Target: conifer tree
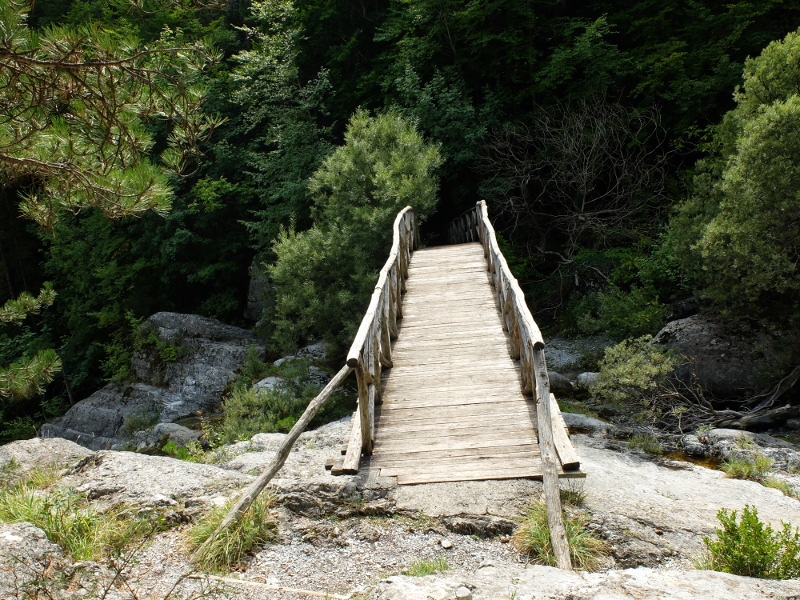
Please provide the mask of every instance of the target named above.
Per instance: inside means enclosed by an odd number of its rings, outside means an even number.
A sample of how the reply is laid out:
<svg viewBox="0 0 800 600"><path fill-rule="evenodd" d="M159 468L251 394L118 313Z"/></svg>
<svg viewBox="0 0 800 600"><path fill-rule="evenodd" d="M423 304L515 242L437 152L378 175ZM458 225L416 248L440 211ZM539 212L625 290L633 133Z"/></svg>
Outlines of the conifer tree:
<svg viewBox="0 0 800 600"><path fill-rule="evenodd" d="M79 28L51 27L36 32L26 25L30 3L13 1L0 4L0 185L19 194L20 213L49 231L64 211L76 213L91 208L113 218L136 215L148 210L168 212L171 201L170 173L188 168L198 153L198 143L211 134L217 122L202 112L203 92L200 78L203 70L217 58L206 44L186 44L179 33L165 30L158 41L143 47L138 41L91 24ZM54 350L42 350L32 356L22 356L10 366L0 367L0 398L24 399L39 393L59 370L60 362ZM36 298L26 293L0 307L0 325L19 322L53 302L55 292L47 285ZM157 155L153 152L156 145L164 149Z"/></svg>

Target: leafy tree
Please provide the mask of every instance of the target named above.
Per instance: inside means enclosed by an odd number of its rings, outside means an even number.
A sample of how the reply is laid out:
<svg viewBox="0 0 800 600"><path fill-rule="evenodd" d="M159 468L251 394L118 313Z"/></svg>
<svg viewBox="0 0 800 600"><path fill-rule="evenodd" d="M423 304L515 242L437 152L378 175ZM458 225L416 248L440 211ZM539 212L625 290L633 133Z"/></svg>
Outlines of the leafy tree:
<svg viewBox="0 0 800 600"><path fill-rule="evenodd" d="M700 165L702 171L696 182L695 195L683 204L672 224L668 242L677 248L690 268L693 262L702 265L703 272L696 272L710 296L723 305L751 308L761 305L773 306L772 299L785 307L800 289L800 274L797 264L800 253L800 170L800 66L800 31L791 33L783 40L772 42L759 57L747 60L743 86L735 95L737 107L728 113L715 131L712 146L715 152Z"/></svg>
<svg viewBox="0 0 800 600"><path fill-rule="evenodd" d="M437 179L434 173L441 163L438 147L423 140L413 124L396 113L384 113L373 118L365 111L359 109L351 118L345 136L345 144L329 155L310 180L310 189L314 197L314 227L301 233L291 229L282 232L274 246L277 261L268 268L276 290L274 313L274 339L279 346L289 348L315 337L321 337L339 349L352 338L359 319L366 307L377 272L385 261L391 244L390 228L396 214L406 205L413 206L419 219L424 220L436 206Z"/></svg>

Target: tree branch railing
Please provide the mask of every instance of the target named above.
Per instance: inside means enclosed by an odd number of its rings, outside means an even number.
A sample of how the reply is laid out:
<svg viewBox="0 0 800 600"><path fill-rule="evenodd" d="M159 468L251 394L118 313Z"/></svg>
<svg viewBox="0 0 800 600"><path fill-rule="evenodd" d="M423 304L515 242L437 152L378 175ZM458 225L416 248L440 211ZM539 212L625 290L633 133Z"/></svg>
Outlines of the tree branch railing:
<svg viewBox="0 0 800 600"><path fill-rule="evenodd" d="M497 299L504 329L508 332L511 343L510 351L512 359L520 361L523 394L535 394L537 402L537 419L539 442L543 467L543 480L551 542L559 568L571 569L571 562L562 515L558 481L558 459L554 442L550 388L544 352L544 341L525 301L524 294L512 273L498 245L494 229L489 219L486 202L482 199L476 206L451 224L449 234L451 243L462 243L479 241L483 247L490 279Z"/></svg>
<svg viewBox="0 0 800 600"><path fill-rule="evenodd" d="M370 303L347 356L347 365L355 370L358 388L358 418L354 424L353 433L344 465L345 472L352 471L353 460L357 471L360 454L355 450L359 447L355 438L360 428L360 451L368 456L373 451L375 419L375 405L380 403L382 390L381 379L382 369L392 367L391 342L398 334L398 319L402 318L402 301L411 255L419 240L415 214L409 205L397 215L393 227L393 242L389 256L379 275Z"/></svg>

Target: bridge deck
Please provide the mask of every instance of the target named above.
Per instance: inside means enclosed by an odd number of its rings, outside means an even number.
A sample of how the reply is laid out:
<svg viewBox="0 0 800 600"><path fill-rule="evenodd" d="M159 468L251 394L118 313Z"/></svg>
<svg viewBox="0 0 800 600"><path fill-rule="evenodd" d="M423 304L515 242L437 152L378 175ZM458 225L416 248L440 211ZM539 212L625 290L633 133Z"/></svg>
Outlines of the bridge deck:
<svg viewBox="0 0 800 600"><path fill-rule="evenodd" d="M394 367L386 372L383 402L376 410L375 445L369 466L379 469L382 476L397 476L399 484L514 478L542 478L542 464L537 439L535 402L522 395L518 364L510 358L507 337L502 328L480 243L472 243L418 250L412 255L399 335L392 348Z"/></svg>

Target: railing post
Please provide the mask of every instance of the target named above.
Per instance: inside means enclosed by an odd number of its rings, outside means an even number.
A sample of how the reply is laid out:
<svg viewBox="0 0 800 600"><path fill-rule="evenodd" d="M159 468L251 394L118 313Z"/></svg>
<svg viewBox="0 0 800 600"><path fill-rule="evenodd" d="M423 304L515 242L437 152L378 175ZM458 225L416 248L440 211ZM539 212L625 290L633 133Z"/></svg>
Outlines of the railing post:
<svg viewBox="0 0 800 600"><path fill-rule="evenodd" d="M402 294L405 290L405 279L408 275L408 268L412 251L419 242L419 234L412 208L407 206L394 220L392 249L380 275L367 310L347 356L347 364L355 370L359 395L357 416L360 436L353 433L351 440L360 438L361 449L357 452L349 447L346 461L348 473L357 470L360 453L371 454L374 446L375 432L375 405L381 402L382 388L382 369L392 367L391 340L397 337L397 320L402 317Z"/></svg>

